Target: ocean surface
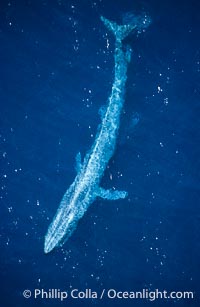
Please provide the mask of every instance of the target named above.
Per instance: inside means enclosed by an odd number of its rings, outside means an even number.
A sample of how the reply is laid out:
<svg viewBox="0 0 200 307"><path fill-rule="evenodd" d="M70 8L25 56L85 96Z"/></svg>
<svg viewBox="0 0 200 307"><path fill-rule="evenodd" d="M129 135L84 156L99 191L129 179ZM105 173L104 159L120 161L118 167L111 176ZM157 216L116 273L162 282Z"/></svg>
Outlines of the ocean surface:
<svg viewBox="0 0 200 307"><path fill-rule="evenodd" d="M175 306L179 307L200 306L200 104L200 2L192 0L142 1L118 0L33 0L7 1L1 0L0 5L0 170L0 307L51 306ZM151 17L151 25L142 34L129 36L127 40L133 51L131 62L128 68L125 100L116 149L102 180L102 187L128 191L128 198L115 201L96 199L79 223L71 238L61 247L48 254L44 254L44 236L55 214L63 195L76 176L75 157L78 152L84 157L94 141L97 128L101 121L99 110L106 106L111 90L114 74L114 38L99 19L101 15L119 23L129 21L132 13L138 15L145 13ZM179 291L178 298L156 299L107 298L108 290L122 291ZM62 301L58 298L46 298L44 293L35 297L35 289L51 292L56 289L61 292L67 292L68 297ZM87 288L97 293L98 298L72 298L70 292L75 289L85 292ZM179 298L184 291L192 291L195 298ZM105 296L99 298L105 288Z"/></svg>

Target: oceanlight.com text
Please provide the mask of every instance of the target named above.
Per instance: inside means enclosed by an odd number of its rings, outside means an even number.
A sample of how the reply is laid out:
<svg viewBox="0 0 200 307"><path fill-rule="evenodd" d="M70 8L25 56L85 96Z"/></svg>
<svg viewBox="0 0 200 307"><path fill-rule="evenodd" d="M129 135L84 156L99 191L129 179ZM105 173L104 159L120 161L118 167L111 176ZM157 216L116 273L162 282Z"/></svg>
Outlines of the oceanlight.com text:
<svg viewBox="0 0 200 307"><path fill-rule="evenodd" d="M38 289L30 290L28 289L23 291L23 296L27 299L31 298L35 299L39 299L58 300L63 301L70 298L73 299L94 299L127 300L127 299L131 300L146 299L144 300L154 301L160 299L166 300L194 299L194 292L190 291L174 291L168 292L170 291L156 289L152 291L148 289L143 289L140 291L121 291L114 289L104 289L97 291L91 289L87 289L81 290L75 288L71 290L51 289L45 289Z"/></svg>

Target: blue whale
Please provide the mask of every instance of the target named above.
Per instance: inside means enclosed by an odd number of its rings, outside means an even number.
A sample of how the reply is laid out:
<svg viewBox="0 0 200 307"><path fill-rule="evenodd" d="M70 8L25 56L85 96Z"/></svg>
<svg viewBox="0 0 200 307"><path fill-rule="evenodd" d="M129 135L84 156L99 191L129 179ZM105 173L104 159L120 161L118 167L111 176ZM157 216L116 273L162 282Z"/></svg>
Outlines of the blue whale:
<svg viewBox="0 0 200 307"><path fill-rule="evenodd" d="M79 152L76 157L76 166L77 174L74 181L64 195L59 206L52 222L49 226L48 230L45 236L44 250L45 254L51 252L55 247L63 245L73 233L77 226L78 222L97 197L110 200L124 199L127 195L127 191L121 191L110 189L106 190L100 187L101 179L108 163L114 152L120 123L120 117L124 101L125 86L127 77L127 67L131 57L131 51L130 47L124 45L124 39L131 33L147 26L148 21L146 18L146 26L144 18L142 22L136 18L131 24L119 25L101 16L102 23L115 35L115 56L114 54L115 64L114 81L112 87L111 95L109 96L107 109L105 111L94 142L90 150L82 160Z"/></svg>

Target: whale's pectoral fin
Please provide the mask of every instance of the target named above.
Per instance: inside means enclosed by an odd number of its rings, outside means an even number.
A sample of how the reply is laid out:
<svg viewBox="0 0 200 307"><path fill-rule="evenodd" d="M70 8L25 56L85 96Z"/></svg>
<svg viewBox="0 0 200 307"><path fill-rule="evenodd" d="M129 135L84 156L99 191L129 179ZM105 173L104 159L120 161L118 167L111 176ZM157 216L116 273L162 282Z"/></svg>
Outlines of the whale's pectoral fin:
<svg viewBox="0 0 200 307"><path fill-rule="evenodd" d="M105 105L102 105L100 108L98 113L99 113L101 119L102 121L105 116L106 112L107 109Z"/></svg>
<svg viewBox="0 0 200 307"><path fill-rule="evenodd" d="M75 166L77 173L80 171L82 164L81 158L81 154L79 151L76 156L76 166Z"/></svg>
<svg viewBox="0 0 200 307"><path fill-rule="evenodd" d="M110 189L106 190L102 188L99 188L98 195L100 197L104 199L113 200L123 199L123 198L127 197L128 193L125 191L112 190Z"/></svg>

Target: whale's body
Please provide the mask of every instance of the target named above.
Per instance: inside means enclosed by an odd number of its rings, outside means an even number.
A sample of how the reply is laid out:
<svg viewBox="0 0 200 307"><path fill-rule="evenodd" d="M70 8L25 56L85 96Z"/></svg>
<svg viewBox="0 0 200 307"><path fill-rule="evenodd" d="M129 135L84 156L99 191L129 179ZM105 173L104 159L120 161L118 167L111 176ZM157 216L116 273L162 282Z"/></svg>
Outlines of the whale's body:
<svg viewBox="0 0 200 307"><path fill-rule="evenodd" d="M107 165L115 150L116 140L120 122L120 117L124 101L125 84L127 77L127 67L131 57L131 52L130 48L123 49L123 41L125 37L137 27L137 24L131 25L124 25L120 26L115 23L110 21L103 17L101 19L107 27L110 30L114 33L116 41L115 42L115 75L111 95L110 95L107 108L100 125L94 143L89 151L82 162L80 154L79 152L76 158L76 163L77 175L74 181L64 195L54 218L48 229L47 233L45 237L44 252L48 253L56 247L66 242L76 228L77 227L77 223L97 197L101 197L105 199L114 200L127 197L127 192L114 190L106 190L100 187L100 182Z"/></svg>

